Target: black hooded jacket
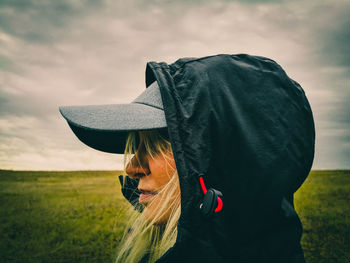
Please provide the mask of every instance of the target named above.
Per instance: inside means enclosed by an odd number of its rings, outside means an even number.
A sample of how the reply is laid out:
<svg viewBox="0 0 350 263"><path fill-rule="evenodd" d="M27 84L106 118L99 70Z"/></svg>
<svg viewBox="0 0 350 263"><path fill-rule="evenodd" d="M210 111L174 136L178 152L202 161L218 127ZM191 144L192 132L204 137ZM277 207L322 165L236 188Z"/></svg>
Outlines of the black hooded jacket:
<svg viewBox="0 0 350 263"><path fill-rule="evenodd" d="M268 58L243 54L233 55L222 54L200 58L183 58L170 65L166 63L148 62L146 70L146 87L156 80L160 88L169 134L180 182L181 192L181 214L178 224L178 234L176 243L156 262L221 262L254 263L263 262L300 263L305 262L300 243L302 232L302 226L293 204L293 194L305 180L312 166L314 154L315 130L312 112L304 91L298 83L287 76L283 69L275 62ZM222 191L223 209L209 218L203 217L199 208L204 196L198 180L201 175L207 187Z"/></svg>

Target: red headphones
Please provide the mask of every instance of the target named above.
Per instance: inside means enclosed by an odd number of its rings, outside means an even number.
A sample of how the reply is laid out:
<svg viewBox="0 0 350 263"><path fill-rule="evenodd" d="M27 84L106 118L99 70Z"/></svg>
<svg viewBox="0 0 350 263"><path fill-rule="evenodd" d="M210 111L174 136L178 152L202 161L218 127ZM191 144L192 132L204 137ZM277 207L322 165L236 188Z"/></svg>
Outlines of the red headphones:
<svg viewBox="0 0 350 263"><path fill-rule="evenodd" d="M204 181L202 176L200 176L199 179L202 190L204 194L203 204L201 202L200 209L202 213L205 217L209 217L215 213L218 213L221 209L222 211L223 203L221 197L223 197L223 194L219 191L215 189L211 188L207 190L206 185L205 187Z"/></svg>

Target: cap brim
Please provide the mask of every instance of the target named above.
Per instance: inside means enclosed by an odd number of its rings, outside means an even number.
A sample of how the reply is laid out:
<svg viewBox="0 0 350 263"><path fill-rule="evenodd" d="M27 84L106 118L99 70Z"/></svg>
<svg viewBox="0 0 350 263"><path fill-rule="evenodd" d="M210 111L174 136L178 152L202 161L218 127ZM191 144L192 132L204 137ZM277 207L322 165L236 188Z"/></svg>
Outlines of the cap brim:
<svg viewBox="0 0 350 263"><path fill-rule="evenodd" d="M67 121L74 134L85 144L97 150L112 153L124 153L126 139L129 131L134 131L158 129L167 127L164 112L163 110L143 104L135 103L128 104L95 105L79 106L69 106L59 107L59 110L62 115Z"/></svg>

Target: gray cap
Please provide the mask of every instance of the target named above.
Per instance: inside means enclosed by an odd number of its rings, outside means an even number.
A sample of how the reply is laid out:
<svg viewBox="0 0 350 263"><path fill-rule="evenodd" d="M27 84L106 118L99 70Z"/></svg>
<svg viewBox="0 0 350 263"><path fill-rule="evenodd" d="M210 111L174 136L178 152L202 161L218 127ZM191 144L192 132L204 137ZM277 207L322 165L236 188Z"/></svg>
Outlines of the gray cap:
<svg viewBox="0 0 350 263"><path fill-rule="evenodd" d="M82 142L95 149L106 152L115 153L124 153L125 142L128 132L133 131L167 128L160 91L156 80L142 93L133 101L128 104L90 105L82 106L65 106L59 107L59 111L66 120L75 134Z"/></svg>

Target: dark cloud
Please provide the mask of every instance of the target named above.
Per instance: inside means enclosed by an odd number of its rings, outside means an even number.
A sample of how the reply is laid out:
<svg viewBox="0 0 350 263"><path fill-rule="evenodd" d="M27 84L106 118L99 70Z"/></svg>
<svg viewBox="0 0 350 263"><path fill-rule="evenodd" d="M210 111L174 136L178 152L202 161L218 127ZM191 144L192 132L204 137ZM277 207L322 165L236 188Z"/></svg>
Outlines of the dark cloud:
<svg viewBox="0 0 350 263"><path fill-rule="evenodd" d="M324 45L323 49L328 59L336 65L342 66L350 68L350 15L349 17L350 11L350 4L346 11L346 15L342 17L342 21L333 28L328 31L330 32L325 32L324 36L324 40L325 45Z"/></svg>
<svg viewBox="0 0 350 263"><path fill-rule="evenodd" d="M324 1L319 4L314 3L309 7L308 17L305 17L302 21L305 27L310 27L313 38L309 45L312 45L315 58L317 60L325 66L329 66L350 67L350 15L349 17L350 9L350 2L339 0L337 1Z"/></svg>
<svg viewBox="0 0 350 263"><path fill-rule="evenodd" d="M101 5L101 1L83 1L85 2L64 0L60 1L8 0L0 1L0 28L5 32L18 38L34 43L42 44L57 41L61 36L64 31L69 30L69 24L83 15L87 15Z"/></svg>

